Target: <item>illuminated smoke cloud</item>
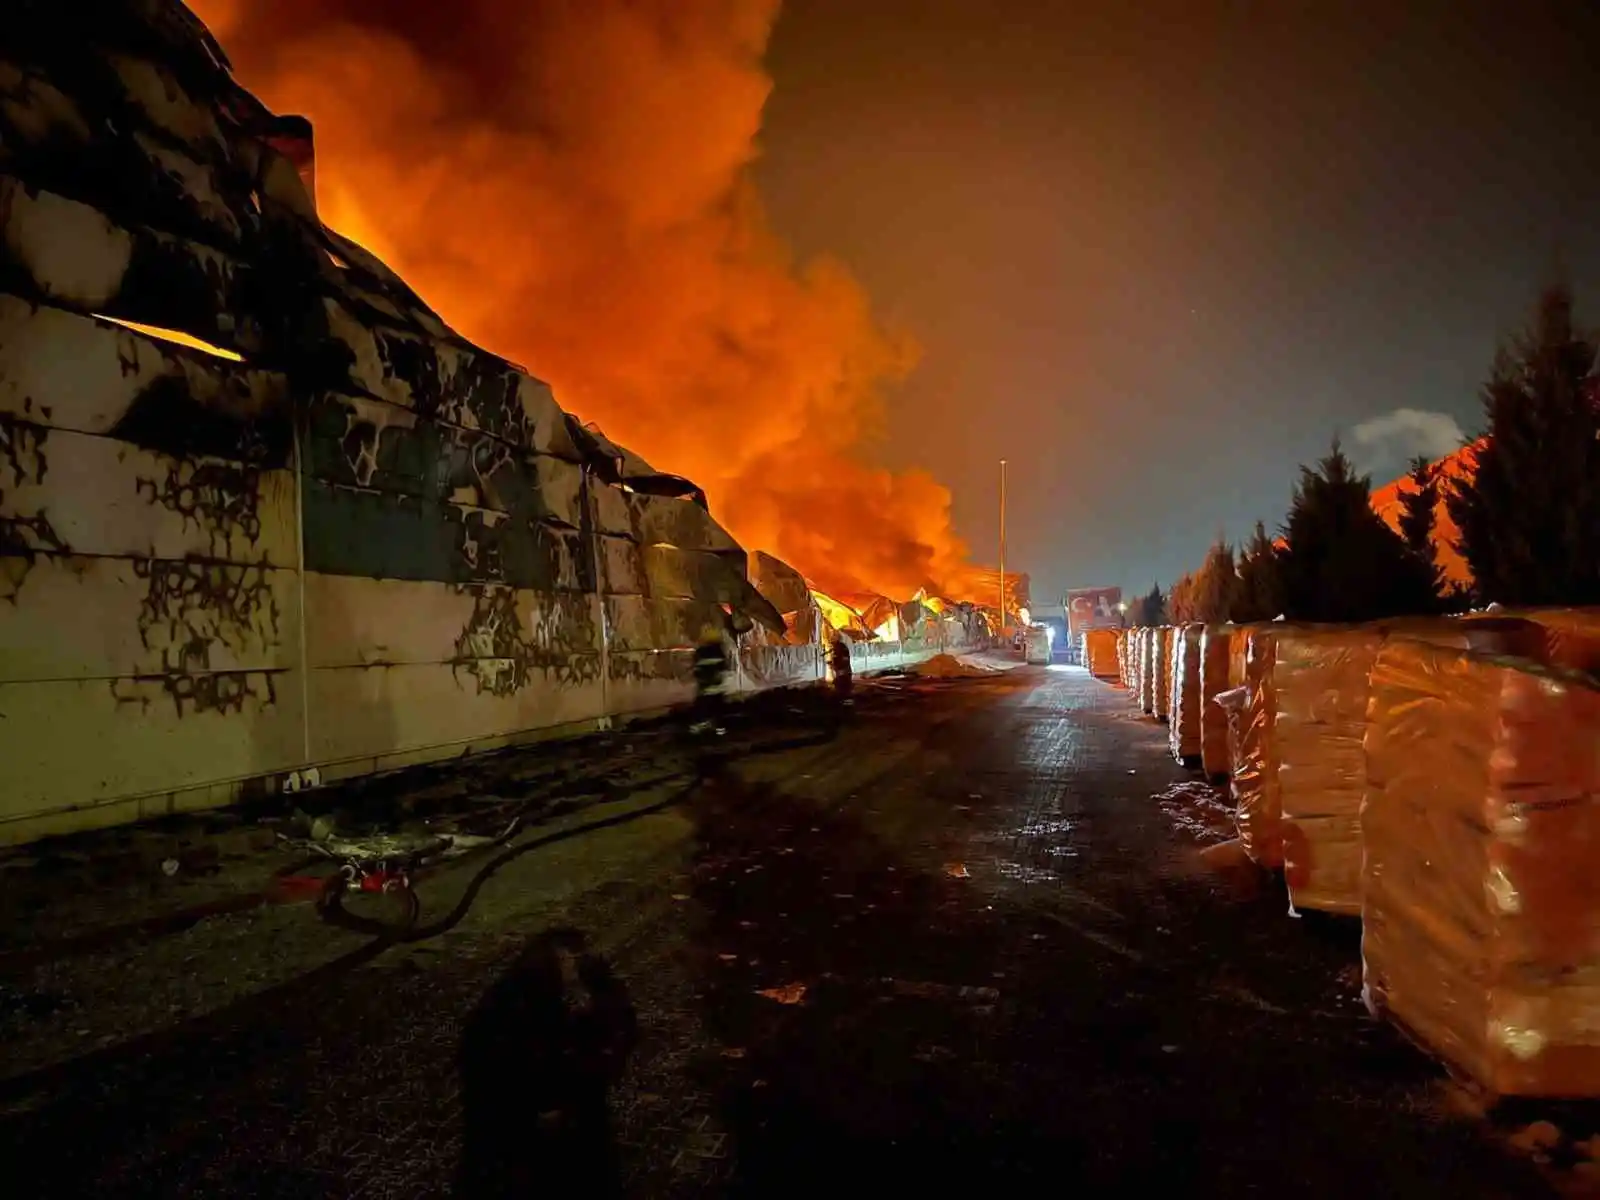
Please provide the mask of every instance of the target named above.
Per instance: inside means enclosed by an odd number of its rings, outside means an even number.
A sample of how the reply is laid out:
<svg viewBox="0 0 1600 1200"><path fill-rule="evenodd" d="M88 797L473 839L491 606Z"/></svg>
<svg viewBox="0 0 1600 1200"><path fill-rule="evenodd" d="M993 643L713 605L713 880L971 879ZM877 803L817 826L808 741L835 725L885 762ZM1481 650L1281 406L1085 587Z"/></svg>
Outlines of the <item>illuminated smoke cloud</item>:
<svg viewBox="0 0 1600 1200"><path fill-rule="evenodd" d="M1458 450L1467 440L1457 421L1448 414L1401 407L1357 425L1352 432L1362 461L1387 466L1402 463L1414 456L1421 455L1431 460L1442 458Z"/></svg>
<svg viewBox="0 0 1600 1200"><path fill-rule="evenodd" d="M770 229L748 174L771 81L761 62L778 8L773 0L416 0L204 0L193 5L223 41L242 82L278 111L304 113L316 127L318 202L327 221L385 258L460 332L551 381L562 404L663 469L687 475L706 488L715 513L745 545L774 551L825 586L907 595L921 585L962 593L966 552L949 527L949 493L927 474L874 470L861 453L884 428L880 388L903 377L917 357L911 341L879 326L860 287L836 261L796 262Z"/></svg>

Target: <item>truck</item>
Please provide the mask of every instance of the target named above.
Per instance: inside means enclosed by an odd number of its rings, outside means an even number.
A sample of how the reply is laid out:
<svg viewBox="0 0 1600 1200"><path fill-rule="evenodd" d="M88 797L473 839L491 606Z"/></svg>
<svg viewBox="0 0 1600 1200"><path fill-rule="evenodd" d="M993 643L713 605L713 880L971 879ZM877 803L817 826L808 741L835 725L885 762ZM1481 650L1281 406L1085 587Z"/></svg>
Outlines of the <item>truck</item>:
<svg viewBox="0 0 1600 1200"><path fill-rule="evenodd" d="M1035 625L1027 628L1024 634L1024 662L1031 665L1047 665L1051 662L1052 652L1053 632L1048 625Z"/></svg>

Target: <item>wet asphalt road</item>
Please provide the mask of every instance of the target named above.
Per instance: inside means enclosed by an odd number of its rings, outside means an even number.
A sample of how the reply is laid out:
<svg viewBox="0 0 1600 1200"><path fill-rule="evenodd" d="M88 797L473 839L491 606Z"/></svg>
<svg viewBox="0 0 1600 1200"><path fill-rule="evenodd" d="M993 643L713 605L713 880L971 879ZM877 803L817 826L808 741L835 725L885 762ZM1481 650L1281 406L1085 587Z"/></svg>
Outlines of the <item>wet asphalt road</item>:
<svg viewBox="0 0 1600 1200"><path fill-rule="evenodd" d="M1367 1019L1357 1000L1357 940L1350 930L1291 920L1273 886L1252 890L1199 870L1195 828L1152 797L1186 775L1165 755L1165 728L1134 718L1123 694L1069 669L1027 670L990 680L864 688L848 727L823 737L813 710L753 733L700 784L665 793L642 815L523 855L488 879L460 925L419 946L350 952L54 1077L0 1118L1 1166L27 1195L369 1197L591 1193L649 1196L772 1195L886 1185L940 1195L959 1187L1044 1187L1074 1195L1129 1195L1159 1187L1198 1196L1483 1196L1544 1194L1526 1168L1438 1109L1438 1071ZM141 987L138 960L120 986Z"/></svg>

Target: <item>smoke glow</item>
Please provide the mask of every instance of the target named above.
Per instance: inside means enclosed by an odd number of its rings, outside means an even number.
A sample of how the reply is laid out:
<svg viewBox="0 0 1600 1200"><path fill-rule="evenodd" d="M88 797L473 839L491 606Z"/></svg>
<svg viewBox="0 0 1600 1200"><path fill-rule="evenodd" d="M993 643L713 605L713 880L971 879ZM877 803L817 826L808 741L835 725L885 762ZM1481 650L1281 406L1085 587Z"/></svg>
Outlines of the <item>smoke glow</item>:
<svg viewBox="0 0 1600 1200"><path fill-rule="evenodd" d="M907 596L922 586L967 599L965 549L950 529L949 492L927 473L878 470L862 455L884 430L880 388L903 377L917 359L911 341L877 324L861 286L836 261L795 262L769 227L748 175L771 82L761 63L777 12L776 0L461 0L448 4L375 0L192 0L230 55L241 82L277 111L309 116L316 134L318 205L327 223L381 255L459 332L550 381L561 404L665 470L689 476L706 489L715 514L745 546L774 552L826 588Z"/></svg>

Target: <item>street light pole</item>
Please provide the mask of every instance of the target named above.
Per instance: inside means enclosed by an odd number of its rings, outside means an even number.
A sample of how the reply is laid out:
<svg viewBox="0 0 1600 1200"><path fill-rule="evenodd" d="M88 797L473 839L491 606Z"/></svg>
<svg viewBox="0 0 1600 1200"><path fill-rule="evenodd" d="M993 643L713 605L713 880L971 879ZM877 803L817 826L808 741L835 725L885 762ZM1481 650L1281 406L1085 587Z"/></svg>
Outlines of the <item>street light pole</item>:
<svg viewBox="0 0 1600 1200"><path fill-rule="evenodd" d="M999 575L1000 627L1002 639L1007 631L1005 552L1006 473L1006 460L1002 458L1000 462L1000 503L999 526Z"/></svg>

